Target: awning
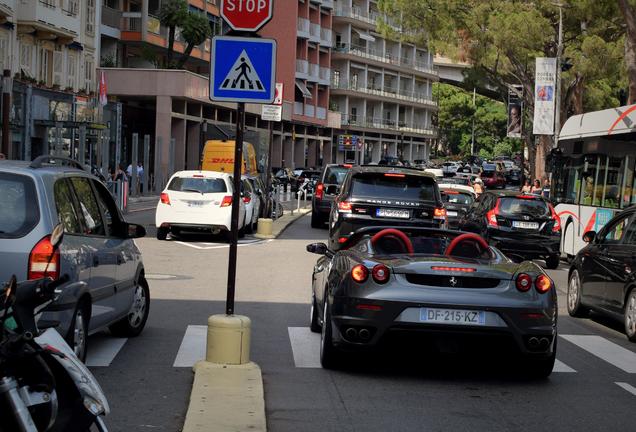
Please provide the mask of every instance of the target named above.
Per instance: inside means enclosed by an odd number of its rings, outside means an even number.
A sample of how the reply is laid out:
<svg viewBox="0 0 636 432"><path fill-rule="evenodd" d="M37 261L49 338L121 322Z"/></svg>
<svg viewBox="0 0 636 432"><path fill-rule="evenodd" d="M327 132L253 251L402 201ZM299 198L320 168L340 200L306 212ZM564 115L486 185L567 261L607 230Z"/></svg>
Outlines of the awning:
<svg viewBox="0 0 636 432"><path fill-rule="evenodd" d="M81 51L83 50L83 47L81 43L75 41L71 43L66 46L70 49L73 49Z"/></svg>
<svg viewBox="0 0 636 432"><path fill-rule="evenodd" d="M376 39L368 33L357 29L352 29L358 34L361 39L370 42L375 42Z"/></svg>
<svg viewBox="0 0 636 432"><path fill-rule="evenodd" d="M308 99L312 99L312 95L305 85L302 81L296 80L295 82L296 86L301 92L304 98Z"/></svg>

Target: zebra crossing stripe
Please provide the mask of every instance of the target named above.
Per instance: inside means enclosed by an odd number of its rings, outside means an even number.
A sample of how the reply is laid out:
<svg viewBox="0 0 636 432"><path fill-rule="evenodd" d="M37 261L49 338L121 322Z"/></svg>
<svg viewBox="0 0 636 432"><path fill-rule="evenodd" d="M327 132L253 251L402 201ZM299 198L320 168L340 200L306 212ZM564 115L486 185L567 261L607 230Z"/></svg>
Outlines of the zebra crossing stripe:
<svg viewBox="0 0 636 432"><path fill-rule="evenodd" d="M126 338L117 338L107 335L100 335L102 334L91 337L86 362L87 367L108 367L113 361L128 339Z"/></svg>
<svg viewBox="0 0 636 432"><path fill-rule="evenodd" d="M196 362L205 359L206 355L207 326L203 325L189 325L186 330L176 357L173 364L173 367L193 367Z"/></svg>
<svg viewBox="0 0 636 432"><path fill-rule="evenodd" d="M626 349L600 336L592 335L559 335L564 339L578 346L599 358L628 373L636 373L636 353Z"/></svg>
<svg viewBox="0 0 636 432"><path fill-rule="evenodd" d="M557 359L556 358L553 370L553 372L558 373L576 373L577 371L564 363Z"/></svg>

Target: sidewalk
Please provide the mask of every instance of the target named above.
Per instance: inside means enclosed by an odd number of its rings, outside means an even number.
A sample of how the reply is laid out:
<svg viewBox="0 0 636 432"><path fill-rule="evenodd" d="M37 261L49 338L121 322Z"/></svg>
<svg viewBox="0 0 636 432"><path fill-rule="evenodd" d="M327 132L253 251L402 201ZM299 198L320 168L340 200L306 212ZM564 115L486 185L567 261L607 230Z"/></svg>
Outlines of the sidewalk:
<svg viewBox="0 0 636 432"><path fill-rule="evenodd" d="M148 196L129 197L128 202L127 213L133 213L150 210L154 210L159 200L159 196L150 195Z"/></svg>

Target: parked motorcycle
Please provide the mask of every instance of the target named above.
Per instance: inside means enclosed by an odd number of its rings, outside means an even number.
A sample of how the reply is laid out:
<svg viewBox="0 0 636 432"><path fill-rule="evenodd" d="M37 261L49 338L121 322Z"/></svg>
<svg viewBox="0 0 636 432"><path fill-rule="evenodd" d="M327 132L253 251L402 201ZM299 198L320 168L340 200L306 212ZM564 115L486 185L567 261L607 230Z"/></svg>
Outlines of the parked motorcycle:
<svg viewBox="0 0 636 432"><path fill-rule="evenodd" d="M45 278L17 283L14 275L0 292L0 432L87 432L94 424L100 432L108 432L101 416L107 415L110 410L107 400L98 382L54 328L57 323L46 323L47 329L38 328L37 315L45 308L55 301L61 292L58 288L68 281L68 275L56 280ZM54 250L59 248L63 237L63 225L58 225L50 236Z"/></svg>

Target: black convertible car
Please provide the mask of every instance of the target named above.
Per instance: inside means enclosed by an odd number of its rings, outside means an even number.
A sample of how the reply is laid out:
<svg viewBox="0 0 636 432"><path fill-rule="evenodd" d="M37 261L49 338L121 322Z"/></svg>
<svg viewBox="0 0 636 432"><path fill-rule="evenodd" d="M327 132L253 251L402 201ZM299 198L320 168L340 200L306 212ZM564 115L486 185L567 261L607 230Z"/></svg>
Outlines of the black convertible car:
<svg viewBox="0 0 636 432"><path fill-rule="evenodd" d="M430 228L429 227L365 227L355 232L338 252L331 251L323 242L307 245L307 251L321 255L313 271L311 331L321 332L321 362L324 368L337 368L346 352L379 347L396 336L400 339L425 335L430 336L434 346L436 338L474 341L480 339L496 340L496 346L505 346L522 355L518 368L522 373L537 377L546 377L552 372L556 354L557 297L554 283L538 265L528 261L514 263L476 234Z"/></svg>

